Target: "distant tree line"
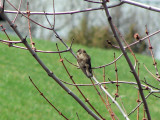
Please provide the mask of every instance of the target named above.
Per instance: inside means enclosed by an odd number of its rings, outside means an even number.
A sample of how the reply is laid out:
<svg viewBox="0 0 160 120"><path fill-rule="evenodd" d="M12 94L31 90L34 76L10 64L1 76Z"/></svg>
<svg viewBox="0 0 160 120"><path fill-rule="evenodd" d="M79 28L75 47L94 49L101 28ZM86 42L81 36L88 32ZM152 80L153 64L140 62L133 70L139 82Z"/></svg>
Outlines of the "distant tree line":
<svg viewBox="0 0 160 120"><path fill-rule="evenodd" d="M113 48L110 44L107 43L107 41L110 41L112 45L117 45L117 43L112 33L109 28L110 27L102 26L88 26L88 22L86 17L84 16L81 21L79 26L78 24L78 26L71 29L68 36L68 40L70 40L74 39L74 43L80 44L88 46L92 46L96 47L103 48L107 49L112 47ZM128 31L125 36L123 36L127 42L129 45L129 43L133 43L136 39L134 38L134 34L136 34L137 30L135 25L131 25ZM136 44L136 45L132 47L132 50L137 53L140 53L144 52L147 46L145 42L141 42L140 44Z"/></svg>

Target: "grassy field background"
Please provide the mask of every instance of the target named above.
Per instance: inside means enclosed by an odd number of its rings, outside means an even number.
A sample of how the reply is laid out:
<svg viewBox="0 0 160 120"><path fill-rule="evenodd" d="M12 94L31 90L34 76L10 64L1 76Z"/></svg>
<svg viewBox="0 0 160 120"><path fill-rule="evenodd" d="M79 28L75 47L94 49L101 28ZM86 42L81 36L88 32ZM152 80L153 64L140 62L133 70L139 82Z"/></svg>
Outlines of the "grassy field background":
<svg viewBox="0 0 160 120"><path fill-rule="evenodd" d="M64 119L40 96L38 92L34 87L29 80L28 76L32 76L31 77L35 83L43 93L64 115L71 120L78 120L75 113L78 113L80 120L94 120L91 116L83 110L81 106L69 95L53 80L49 77L28 51L10 47L1 43L0 44L0 120L62 120ZM113 61L113 57L114 51L118 57L122 52L115 50L108 50L96 48L89 48L85 46L77 45L73 44L73 48L74 52L81 48L85 49L91 57L92 65L94 67L109 63L109 62ZM48 54L38 53L38 55L41 59L46 65L57 77L67 82L72 83L62 65L59 61L59 57L58 54ZM137 92L136 85L120 84L119 90L122 100L128 114L137 104L136 102L137 98ZM101 101L94 88L92 87L79 87L85 95L90 101L93 106L99 111L101 115L107 119L110 119L109 113ZM137 57L140 63L140 79L142 80L146 78L148 82L155 86L159 87L159 83L149 75L143 66L143 62L154 74L155 72L151 57L137 54ZM131 81L135 82L134 78L130 71L126 62L123 56L117 63L118 71L118 76L120 81ZM75 67L64 61L69 71L76 83L83 84L91 83L90 80L85 77L81 71ZM153 96L152 96L147 99L152 119L153 120L158 120L160 117L160 100ZM38 40L34 40L36 44L36 49L49 50L56 51L56 45L54 42ZM116 77L115 76L114 64L106 68L106 82L109 78L114 81ZM103 81L103 69L95 69L94 72L98 80L101 82ZM108 84L107 89L114 97L116 90L116 84ZM76 59L69 53L63 53L62 55L63 59L65 57L72 62L76 64ZM114 104L110 105L120 120L124 119L118 109L117 109ZM83 101L85 101L74 86L66 85ZM136 120L136 112L129 116L131 120ZM143 105L140 108L140 120L143 116ZM58 43L60 50L64 50L66 48L60 43ZM7 39L1 33L0 38ZM145 95L147 95L149 91L145 91ZM130 57L133 61L133 57L129 54ZM120 102L119 97L116 101ZM160 61L157 61L159 67ZM11 37L15 40L18 38Z"/></svg>

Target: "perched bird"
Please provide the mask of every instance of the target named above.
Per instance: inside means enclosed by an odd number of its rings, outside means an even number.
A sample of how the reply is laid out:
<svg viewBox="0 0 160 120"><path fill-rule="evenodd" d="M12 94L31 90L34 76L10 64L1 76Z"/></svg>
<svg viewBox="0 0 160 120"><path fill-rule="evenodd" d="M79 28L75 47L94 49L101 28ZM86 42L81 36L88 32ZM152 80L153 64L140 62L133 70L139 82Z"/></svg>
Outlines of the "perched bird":
<svg viewBox="0 0 160 120"><path fill-rule="evenodd" d="M78 65L87 77L89 78L93 76L91 66L91 59L89 55L88 55L84 49L79 49L77 52L77 63Z"/></svg>

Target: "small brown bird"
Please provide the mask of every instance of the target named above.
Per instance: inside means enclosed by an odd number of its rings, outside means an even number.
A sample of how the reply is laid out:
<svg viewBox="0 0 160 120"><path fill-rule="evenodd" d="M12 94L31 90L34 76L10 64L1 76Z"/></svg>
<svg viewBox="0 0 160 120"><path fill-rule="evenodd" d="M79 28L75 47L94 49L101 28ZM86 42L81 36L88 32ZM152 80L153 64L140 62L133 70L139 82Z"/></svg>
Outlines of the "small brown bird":
<svg viewBox="0 0 160 120"><path fill-rule="evenodd" d="M79 49L77 52L77 63L78 65L87 77L89 78L93 76L91 66L91 59L89 55L88 55L84 49Z"/></svg>

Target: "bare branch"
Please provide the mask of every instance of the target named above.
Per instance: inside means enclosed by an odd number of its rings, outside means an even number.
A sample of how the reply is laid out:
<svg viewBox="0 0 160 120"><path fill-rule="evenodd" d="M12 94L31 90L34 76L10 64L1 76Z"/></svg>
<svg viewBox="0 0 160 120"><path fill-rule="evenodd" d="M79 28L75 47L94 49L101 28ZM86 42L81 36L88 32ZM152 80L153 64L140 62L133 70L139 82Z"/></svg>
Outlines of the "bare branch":
<svg viewBox="0 0 160 120"><path fill-rule="evenodd" d="M130 0L120 0L122 4L125 3L139 7L150 10L151 11L160 12L160 8L155 7L143 4L139 2L137 2Z"/></svg>
<svg viewBox="0 0 160 120"><path fill-rule="evenodd" d="M46 53L60 53L69 52L70 51L70 47L69 49L61 51L50 51L38 50L34 50L35 52ZM0 42L4 43L16 43L14 44L20 43L24 43L21 41L10 41L4 40L0 40ZM13 45L9 47L13 47L18 48L25 50L28 50L28 48L14 45ZM5 44L7 45L9 44Z"/></svg>
<svg viewBox="0 0 160 120"><path fill-rule="evenodd" d="M122 57L123 53L121 55L113 61L105 65L103 65L98 67L94 67L91 69L96 69L105 67L110 65L114 63L119 59Z"/></svg>
<svg viewBox="0 0 160 120"><path fill-rule="evenodd" d="M153 64L155 68L156 72L156 74L160 79L159 71L158 73L157 63L154 57L153 50L152 51L153 48L150 41L150 40L149 36L148 39L149 49L153 60ZM146 33L148 36L149 32L146 24Z"/></svg>
<svg viewBox="0 0 160 120"><path fill-rule="evenodd" d="M134 113L137 108L143 103L143 101L139 103L128 115L129 116L133 113ZM153 93L151 92L144 98L146 99Z"/></svg>
<svg viewBox="0 0 160 120"><path fill-rule="evenodd" d="M22 4L22 0L20 0L19 7L16 15L13 21L14 24L16 20L19 14L18 14L20 10Z"/></svg>
<svg viewBox="0 0 160 120"><path fill-rule="evenodd" d="M142 81L144 80L141 81L144 82L144 83L152 88L159 90L160 90L160 88L158 88L154 86L150 85L152 84L147 83L146 79L144 78L146 80Z"/></svg>
<svg viewBox="0 0 160 120"><path fill-rule="evenodd" d="M17 44L18 43L22 43L22 41L12 41L4 40L0 40L0 42L11 43L13 43Z"/></svg>
<svg viewBox="0 0 160 120"><path fill-rule="evenodd" d="M33 85L44 99L59 113L59 115L63 116L66 120L69 120L66 116L61 113L63 112L61 112L50 102L40 90L35 84L29 75L29 78L31 82Z"/></svg>
<svg viewBox="0 0 160 120"><path fill-rule="evenodd" d="M160 82L160 78L153 75L144 64L145 69L149 72L151 76L155 78L156 80Z"/></svg>
<svg viewBox="0 0 160 120"><path fill-rule="evenodd" d="M84 0L84 1L92 3L97 3L102 4L102 2L99 2L91 0Z"/></svg>
<svg viewBox="0 0 160 120"><path fill-rule="evenodd" d="M30 15L64 15L73 14L87 12L99 10L102 10L103 8L104 7L100 7L96 8L89 8L82 10L76 10L64 12L54 12L56 13L52 12L34 12L30 11ZM17 11L5 10L3 11L6 13L8 13L17 14L18 9ZM114 5L109 6L109 8L111 8L116 7L121 5L123 3L119 3ZM27 14L27 11L19 11L18 14L20 14L24 15Z"/></svg>

